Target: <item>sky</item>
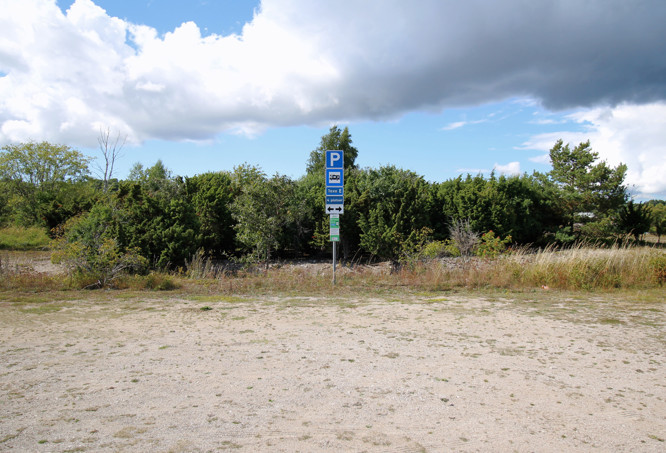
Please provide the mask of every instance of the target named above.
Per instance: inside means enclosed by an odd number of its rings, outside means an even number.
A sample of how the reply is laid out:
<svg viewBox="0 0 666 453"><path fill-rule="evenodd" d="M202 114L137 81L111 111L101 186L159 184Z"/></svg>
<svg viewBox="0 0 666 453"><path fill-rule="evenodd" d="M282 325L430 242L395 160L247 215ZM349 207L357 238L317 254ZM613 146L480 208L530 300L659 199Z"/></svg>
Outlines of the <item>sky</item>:
<svg viewBox="0 0 666 453"><path fill-rule="evenodd" d="M116 165L116 176L124 179L136 162L148 167L159 159L176 175L186 176L230 169L244 163L261 167L268 175L278 173L297 178L304 174L309 155L332 125L349 128L361 167L395 166L416 172L434 183L467 174L517 174L550 171L548 152L559 138L574 146L589 139L593 150L612 167L624 162L628 167L626 182L635 199L666 199L666 5L663 0L468 0L464 2L441 0L133 0L0 0L0 146L34 140L69 145L102 162L97 140L102 129L128 138Z"/></svg>

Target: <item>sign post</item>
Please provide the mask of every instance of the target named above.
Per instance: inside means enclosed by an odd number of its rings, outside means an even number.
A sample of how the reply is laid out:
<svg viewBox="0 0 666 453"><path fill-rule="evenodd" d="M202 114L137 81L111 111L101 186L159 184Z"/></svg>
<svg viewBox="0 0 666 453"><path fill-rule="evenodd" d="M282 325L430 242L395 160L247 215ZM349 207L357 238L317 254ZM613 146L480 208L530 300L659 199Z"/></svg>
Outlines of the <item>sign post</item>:
<svg viewBox="0 0 666 453"><path fill-rule="evenodd" d="M329 216L330 240L333 244L333 284L336 285L337 244L340 240L340 216L344 211L344 156L342 150L325 150L325 181L326 185L325 204L325 211Z"/></svg>

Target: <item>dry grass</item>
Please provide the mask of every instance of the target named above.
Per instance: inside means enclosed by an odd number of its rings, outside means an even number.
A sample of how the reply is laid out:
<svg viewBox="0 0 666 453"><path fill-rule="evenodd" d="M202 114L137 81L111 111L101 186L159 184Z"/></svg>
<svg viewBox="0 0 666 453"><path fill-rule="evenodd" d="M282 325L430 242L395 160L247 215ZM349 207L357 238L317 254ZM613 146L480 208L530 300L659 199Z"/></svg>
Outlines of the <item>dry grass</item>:
<svg viewBox="0 0 666 453"><path fill-rule="evenodd" d="M574 291L660 288L666 280L666 251L651 247L627 247L593 248L579 246L565 250L543 250L536 252L522 250L494 259L455 259L428 261L396 270L387 265L338 267L336 287L332 283L332 269L330 264L317 264L277 266L262 272L242 271L231 274L204 266L193 272L180 275L153 273L146 276L127 277L118 284L118 289L135 291L150 290L167 290L193 294L230 294L249 295L262 294L307 295L337 294L342 296L351 295L385 295L391 292L496 289L518 291L541 289L552 289ZM66 277L0 264L0 290L34 292L72 289L75 283Z"/></svg>

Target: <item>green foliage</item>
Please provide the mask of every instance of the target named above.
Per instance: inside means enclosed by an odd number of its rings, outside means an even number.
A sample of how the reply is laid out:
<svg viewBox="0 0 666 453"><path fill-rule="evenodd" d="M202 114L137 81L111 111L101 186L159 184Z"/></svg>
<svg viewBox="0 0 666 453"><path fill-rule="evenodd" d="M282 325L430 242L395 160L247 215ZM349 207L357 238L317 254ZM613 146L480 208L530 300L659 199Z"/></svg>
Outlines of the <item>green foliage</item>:
<svg viewBox="0 0 666 453"><path fill-rule="evenodd" d="M186 178L184 190L186 197L193 208L200 223L198 235L198 241L201 247L217 256L221 256L233 253L235 245L234 221L231 214L231 205L239 189L234 186L232 175L225 172L203 174Z"/></svg>
<svg viewBox="0 0 666 453"><path fill-rule="evenodd" d="M53 203L58 207L62 199L68 197L74 183L81 181L89 173L88 166L90 160L81 153L64 145L54 145L47 142L29 142L4 146L0 155L0 178L5 200L5 209L10 211L13 222L24 225L46 225L45 214Z"/></svg>
<svg viewBox="0 0 666 453"><path fill-rule="evenodd" d="M9 250L35 250L47 248L50 240L44 228L36 227L6 227L0 229L0 249Z"/></svg>
<svg viewBox="0 0 666 453"><path fill-rule="evenodd" d="M573 227L569 226L562 226L555 231L554 236L555 241L559 244L572 244L576 241L576 237L573 233Z"/></svg>
<svg viewBox="0 0 666 453"><path fill-rule="evenodd" d="M637 242L641 235L648 232L653 222L651 211L653 210L649 205L641 203L635 205L632 199L627 204L620 209L619 214L619 227L622 232L626 234L632 234Z"/></svg>
<svg viewBox="0 0 666 453"><path fill-rule="evenodd" d="M655 282L662 286L666 281L666 253L661 252L657 252L650 260L649 265L652 270L652 274Z"/></svg>
<svg viewBox="0 0 666 453"><path fill-rule="evenodd" d="M287 176L276 175L269 180L258 168L237 167L235 171L237 180L242 183L239 194L231 205L231 213L236 222L237 239L255 262L264 262L267 267L273 251L287 244L289 239L285 237L285 229L299 214L294 202L295 184Z"/></svg>
<svg viewBox="0 0 666 453"><path fill-rule="evenodd" d="M310 173L305 175L296 181L294 194L301 211L301 219L299 231L297 235L299 250L308 250L309 247L319 251L324 250L328 244L329 239L328 222L328 216L324 213L325 201L325 190L324 175Z"/></svg>
<svg viewBox="0 0 666 453"><path fill-rule="evenodd" d="M337 125L333 125L330 129L328 134L322 136L319 146L314 150L310 154L306 170L308 174L314 174L321 175L322 179L324 175L325 161L325 150L342 150L344 153L344 166L345 170L355 168L355 161L358 155L358 150L352 146L352 139L347 126L342 131Z"/></svg>
<svg viewBox="0 0 666 453"><path fill-rule="evenodd" d="M163 273L156 273L152 272L144 276L138 276L136 279L141 289L155 290L160 291L169 291L180 288L180 285L176 283L172 277Z"/></svg>
<svg viewBox="0 0 666 453"><path fill-rule="evenodd" d="M110 167L106 167L104 182L86 177L88 160L75 150L45 142L6 146L0 154L0 224L39 225L57 231L56 225L68 224L60 254L107 268L129 253L145 258L153 268L172 269L188 265L200 248L207 261L244 252L248 261L267 263L274 256L310 256L330 250L328 217L324 212L324 150L337 149L344 150L345 184L345 213L340 218L342 258L347 260L370 256L410 264L435 256L466 255L498 256L511 238L518 244L553 242L567 245L582 238L603 243L621 231L646 231L646 206L626 203L625 166L610 168L592 152L588 141L572 149L559 140L551 150L552 172L517 176L463 176L440 183L429 183L415 173L390 166L363 170L356 167L357 152L348 129L333 126L310 154L305 175L296 181L280 175L269 178L257 167L243 165L230 172L212 172L186 178L174 177L160 160L148 169L136 163L127 180L106 184ZM666 225L665 203L652 203L652 228L660 237ZM94 243L103 256L95 256L90 245ZM487 231L478 244L477 232Z"/></svg>
<svg viewBox="0 0 666 453"><path fill-rule="evenodd" d="M460 250L456 247L451 239L447 239L443 241L434 240L426 244L422 251L422 256L426 259L432 259L445 257L447 256L456 257L460 256Z"/></svg>
<svg viewBox="0 0 666 453"><path fill-rule="evenodd" d="M146 171L146 177L139 182L126 181L120 184L118 190L106 203L114 206L115 214L113 228L114 236L121 248L135 248L157 268L173 268L184 265L185 261L200 247L198 235L200 228L200 221L192 205L186 197L185 184L180 178L170 178L170 174L159 162Z"/></svg>
<svg viewBox="0 0 666 453"><path fill-rule="evenodd" d="M506 251L508 245L511 243L512 239L510 235L502 239L491 230L481 236L480 240L475 250L475 254L480 257L493 259L498 257L498 256Z"/></svg>
<svg viewBox="0 0 666 453"><path fill-rule="evenodd" d="M661 241L661 235L666 234L666 201L660 200L652 200L647 203L651 206L652 210L652 224L651 231L655 233L658 237L658 243L662 242Z"/></svg>
<svg viewBox="0 0 666 453"><path fill-rule="evenodd" d="M358 183L360 196L356 203L359 213L358 225L360 229L360 246L371 254L384 259L397 259L403 249L403 245L413 233L429 225L429 216L432 200L428 185L423 178L410 171L401 170L393 166L386 166L376 170L368 170L362 174Z"/></svg>
<svg viewBox="0 0 666 453"><path fill-rule="evenodd" d="M599 154L591 150L589 141L580 143L576 148L570 149L569 145L563 145L563 140L558 140L550 152L550 158L553 168L549 175L550 180L554 182L559 189L556 195L556 202L568 226L573 227L576 222L585 223L592 221L598 221L611 216L626 202L627 196L624 180L627 168L624 164L611 169L604 161L596 163Z"/></svg>
<svg viewBox="0 0 666 453"><path fill-rule="evenodd" d="M540 175L530 176L496 177L493 173L487 180L480 175L473 177L469 175L465 178L461 176L433 186L433 191L436 208L432 216L432 226L439 239L447 237L450 219L468 219L473 230L478 231L492 230L501 236L511 235L517 242L526 243L542 240L544 232L555 229L560 221L552 202L553 185Z"/></svg>
<svg viewBox="0 0 666 453"><path fill-rule="evenodd" d="M410 266L414 266L417 263L427 258L424 253L426 246L431 242L432 232L430 228L425 227L421 229L413 231L403 242L401 246L399 261L402 264L406 264Z"/></svg>
<svg viewBox="0 0 666 453"><path fill-rule="evenodd" d="M139 254L136 248L122 249L111 233L113 213L109 207L98 205L87 215L71 219L61 230L58 236L52 243L52 261L56 264L64 264L79 286L87 288L93 287L98 288L109 286L118 278L128 272L141 272L147 265L147 260Z"/></svg>
<svg viewBox="0 0 666 453"><path fill-rule="evenodd" d="M601 244L604 243L611 243L615 241L618 230L617 223L613 217L604 217L576 225L580 234L579 235L584 241L588 242Z"/></svg>

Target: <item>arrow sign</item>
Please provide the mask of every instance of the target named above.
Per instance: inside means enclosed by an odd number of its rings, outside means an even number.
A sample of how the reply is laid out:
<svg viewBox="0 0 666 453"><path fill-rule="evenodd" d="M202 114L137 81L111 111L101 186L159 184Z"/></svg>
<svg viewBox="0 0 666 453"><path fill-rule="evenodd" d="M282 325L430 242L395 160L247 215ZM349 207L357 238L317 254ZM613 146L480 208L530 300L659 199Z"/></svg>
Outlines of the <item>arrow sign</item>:
<svg viewBox="0 0 666 453"><path fill-rule="evenodd" d="M340 214L344 213L344 209L343 205L326 205L326 213L333 213Z"/></svg>

